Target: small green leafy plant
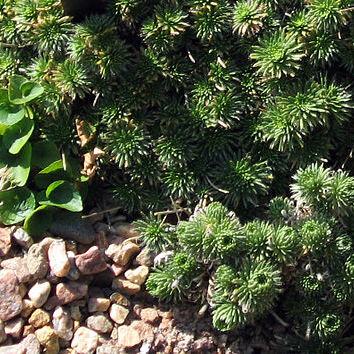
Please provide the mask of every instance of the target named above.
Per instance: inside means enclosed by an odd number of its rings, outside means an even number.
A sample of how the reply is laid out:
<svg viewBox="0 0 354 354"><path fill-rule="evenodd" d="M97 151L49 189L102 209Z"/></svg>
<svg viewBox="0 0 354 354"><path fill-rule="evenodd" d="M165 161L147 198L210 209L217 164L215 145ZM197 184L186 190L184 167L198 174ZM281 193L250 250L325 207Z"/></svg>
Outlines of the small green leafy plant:
<svg viewBox="0 0 354 354"><path fill-rule="evenodd" d="M2 172L0 194L0 219L3 224L10 225L24 221L24 228L32 235L41 235L50 224L56 206L73 212L80 212L83 208L82 196L75 185L76 178L65 169L58 150L54 143L48 140L35 138L36 115L34 103L44 92L43 87L19 75L15 75L10 78L8 88L1 89L0 100L0 168Z"/></svg>

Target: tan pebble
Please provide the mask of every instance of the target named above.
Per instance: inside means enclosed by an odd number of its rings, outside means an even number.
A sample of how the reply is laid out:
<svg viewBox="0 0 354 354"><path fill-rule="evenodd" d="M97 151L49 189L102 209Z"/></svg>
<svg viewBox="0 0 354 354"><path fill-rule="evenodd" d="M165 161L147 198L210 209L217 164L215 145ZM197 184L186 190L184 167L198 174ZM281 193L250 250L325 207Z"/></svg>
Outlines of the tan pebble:
<svg viewBox="0 0 354 354"><path fill-rule="evenodd" d="M47 253L48 253L49 248L51 244L55 241L59 241L58 240L52 237L45 237L39 244L42 246L46 254Z"/></svg>
<svg viewBox="0 0 354 354"><path fill-rule="evenodd" d="M111 319L118 324L123 324L125 321L129 313L129 310L122 306L117 304L113 304L110 309L109 314Z"/></svg>
<svg viewBox="0 0 354 354"><path fill-rule="evenodd" d="M111 339L116 340L118 337L118 327L114 327L111 333L110 337Z"/></svg>
<svg viewBox="0 0 354 354"><path fill-rule="evenodd" d="M22 298L26 295L27 291L27 288L25 284L21 283L19 286L19 291Z"/></svg>
<svg viewBox="0 0 354 354"><path fill-rule="evenodd" d="M26 318L26 317L30 316L30 314L34 311L35 307L33 303L30 299L23 299L22 304L23 302L23 308L21 314L21 316Z"/></svg>
<svg viewBox="0 0 354 354"><path fill-rule="evenodd" d="M154 328L153 326L149 324L144 322L145 321L134 320L130 325L129 327L135 330L139 333L140 337L144 339L144 340L148 340L152 342L154 339Z"/></svg>
<svg viewBox="0 0 354 354"><path fill-rule="evenodd" d="M73 332L76 332L77 329L80 328L80 322L76 320L75 320L73 324Z"/></svg>
<svg viewBox="0 0 354 354"><path fill-rule="evenodd" d="M164 311L158 310L159 316L163 318L172 319L173 317L173 312L171 311Z"/></svg>
<svg viewBox="0 0 354 354"><path fill-rule="evenodd" d="M140 285L142 285L146 280L149 273L149 267L143 265L134 269L130 269L126 271L124 275L125 275L126 279L127 279L133 283Z"/></svg>
<svg viewBox="0 0 354 354"><path fill-rule="evenodd" d="M117 255L120 250L120 245L112 243L111 243L105 251L105 254L106 256L114 261L115 261L116 253Z"/></svg>
<svg viewBox="0 0 354 354"><path fill-rule="evenodd" d="M45 326L46 325L50 322L50 317L49 313L41 309L36 309L32 314L28 320L28 323L34 327L36 328L40 328Z"/></svg>
<svg viewBox="0 0 354 354"><path fill-rule="evenodd" d="M28 297L30 298L33 303L34 306L38 308L43 306L47 300L49 296L51 289L51 285L49 281L45 280L41 280L37 282L31 287L31 288L28 293Z"/></svg>
<svg viewBox="0 0 354 354"><path fill-rule="evenodd" d="M23 318L19 317L16 318L11 320L7 322L6 323L4 329L6 334L11 336L15 338L19 338L21 336L24 324L24 322Z"/></svg>
<svg viewBox="0 0 354 354"><path fill-rule="evenodd" d="M79 327L81 328L78 328L74 335L71 345L72 348L75 349L78 354L90 354L94 353L97 347L98 343L98 336L96 332L88 328L84 327Z"/></svg>
<svg viewBox="0 0 354 354"><path fill-rule="evenodd" d="M12 228L8 227L0 227L0 257L6 256L8 254L11 249L11 238Z"/></svg>
<svg viewBox="0 0 354 354"><path fill-rule="evenodd" d="M129 262L134 255L140 252L140 250L139 246L134 243L130 242L125 243L127 244L121 244L120 249L114 258L114 262L118 264L123 266L129 263Z"/></svg>
<svg viewBox="0 0 354 354"><path fill-rule="evenodd" d="M43 347L45 347L45 353L57 354L58 353L60 348L59 346L58 337L53 329L49 326L45 326L35 331L35 334L38 340Z"/></svg>
<svg viewBox="0 0 354 354"><path fill-rule="evenodd" d="M136 346L141 343L142 340L138 332L134 329L128 326L124 325L118 328L118 346L125 348L131 348Z"/></svg>
<svg viewBox="0 0 354 354"><path fill-rule="evenodd" d="M107 311L111 303L109 299L105 298L89 298L88 305L88 311L91 312L103 312Z"/></svg>
<svg viewBox="0 0 354 354"><path fill-rule="evenodd" d="M156 309L152 308L143 308L142 310L141 308L139 315L141 319L145 322L153 324L151 323L153 323L159 319L159 315Z"/></svg>
<svg viewBox="0 0 354 354"><path fill-rule="evenodd" d="M128 280L118 277L119 278L115 278L112 283L112 287L114 290L118 290L122 292L123 294L128 295L133 295L139 292L140 290L140 285L136 284L133 283Z"/></svg>
<svg viewBox="0 0 354 354"><path fill-rule="evenodd" d="M130 305L130 302L126 297L121 294L117 292L114 292L110 297L111 302L127 307L131 306Z"/></svg>
<svg viewBox="0 0 354 354"><path fill-rule="evenodd" d="M24 325L23 332L23 337L27 337L26 336L35 332L35 328L31 325L26 325L25 327Z"/></svg>
<svg viewBox="0 0 354 354"><path fill-rule="evenodd" d="M113 264L109 266L109 268L116 277L120 275L126 270L126 266L120 266L116 264Z"/></svg>
<svg viewBox="0 0 354 354"><path fill-rule="evenodd" d="M91 329L95 331L99 334L109 333L112 331L113 327L112 323L102 312L91 316L86 319L86 326Z"/></svg>
<svg viewBox="0 0 354 354"><path fill-rule="evenodd" d="M70 269L70 264L66 251L66 246L64 241L54 241L49 247L48 254L49 264L50 268L54 275L58 277L64 277L69 273Z"/></svg>

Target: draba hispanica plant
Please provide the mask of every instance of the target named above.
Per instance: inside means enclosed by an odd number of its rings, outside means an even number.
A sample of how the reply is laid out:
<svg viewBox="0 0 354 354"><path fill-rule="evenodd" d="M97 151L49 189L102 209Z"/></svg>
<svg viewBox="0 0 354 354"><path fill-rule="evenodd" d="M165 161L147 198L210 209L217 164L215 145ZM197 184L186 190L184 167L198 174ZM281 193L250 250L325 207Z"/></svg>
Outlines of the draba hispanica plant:
<svg viewBox="0 0 354 354"><path fill-rule="evenodd" d="M0 0L0 81L5 87L13 75L21 75L41 86L45 92L35 100L39 132L68 155L81 156L92 152L95 146L103 151L92 164L96 174L93 185L108 191L122 208L131 214L169 208L172 202L178 202L181 206L193 208L201 198L214 198L244 217L257 212L278 193L284 193L295 170L317 162L344 169L350 174L353 168L353 103L354 47L353 2L349 0L298 0L294 1L240 0L104 0L98 10L82 8L81 3L52 0ZM85 146L78 145L77 120L90 138ZM337 177L337 189L343 188L342 177Z"/></svg>
<svg viewBox="0 0 354 354"><path fill-rule="evenodd" d="M175 227L152 216L139 224L141 242L152 252L156 254L154 271L149 276L145 287L151 294L165 301L192 301L210 309L215 327L222 331L239 329L271 314L293 332L294 336L289 335L277 338L278 349L285 348L290 352L313 353L335 353L331 348L344 349L345 345L353 341L350 337L352 322L351 309L354 303L354 245L353 241L354 229L350 221L354 215L354 178L341 170L326 168L321 164L315 163L303 168L299 168L293 176L289 197L276 197L270 200L264 213L253 220L241 222L234 212L229 210L219 202L210 202L207 206L199 204L188 220L180 221ZM169 229L169 236L164 235Z"/></svg>

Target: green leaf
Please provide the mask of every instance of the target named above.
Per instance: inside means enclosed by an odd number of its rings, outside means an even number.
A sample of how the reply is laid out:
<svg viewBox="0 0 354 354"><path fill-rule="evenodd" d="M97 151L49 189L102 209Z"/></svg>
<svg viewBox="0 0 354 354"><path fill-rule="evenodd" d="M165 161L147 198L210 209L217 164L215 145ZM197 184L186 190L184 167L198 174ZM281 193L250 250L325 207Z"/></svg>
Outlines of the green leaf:
<svg viewBox="0 0 354 354"><path fill-rule="evenodd" d="M52 163L37 174L34 179L37 186L42 189L47 187L52 183L58 180L70 179L70 177L68 173L63 169L63 164L61 160L59 160Z"/></svg>
<svg viewBox="0 0 354 354"><path fill-rule="evenodd" d="M59 160L60 159L60 155L59 151L54 143L48 140L43 140L33 144L33 150L32 165L39 168L44 169L54 162Z"/></svg>
<svg viewBox="0 0 354 354"><path fill-rule="evenodd" d="M26 217L24 224L24 228L29 235L34 236L41 236L49 227L51 225L55 208L46 205L42 205L35 209L31 214Z"/></svg>
<svg viewBox="0 0 354 354"><path fill-rule="evenodd" d="M43 193L41 193L40 198L39 204L43 205L47 205L56 206L70 211L77 212L82 211L83 207L81 195L76 189L73 184L67 181L62 180L56 181L49 185L45 193L45 199Z"/></svg>
<svg viewBox="0 0 354 354"><path fill-rule="evenodd" d="M17 154L22 148L31 136L34 129L34 121L28 118L26 118L8 128L7 128L4 134L3 139L4 144L8 149L11 154Z"/></svg>
<svg viewBox="0 0 354 354"><path fill-rule="evenodd" d="M8 90L5 88L0 88L0 103L3 103L8 102Z"/></svg>
<svg viewBox="0 0 354 354"><path fill-rule="evenodd" d="M21 100L22 98L21 85L28 81L26 78L20 75L14 75L10 78L9 82L8 95L9 101L13 103L18 104L17 100Z"/></svg>
<svg viewBox="0 0 354 354"><path fill-rule="evenodd" d="M22 94L23 98L23 102L21 103L25 103L30 101L36 98L41 95L44 91L44 88L38 84L33 82L29 82L29 81L22 84L21 89Z"/></svg>
<svg viewBox="0 0 354 354"><path fill-rule="evenodd" d="M2 124L8 126L15 124L20 121L24 118L25 112L24 107L19 105L14 105L8 102L1 102L0 105L0 124Z"/></svg>
<svg viewBox="0 0 354 354"><path fill-rule="evenodd" d="M42 94L44 90L41 86L36 83L28 81L25 77L19 75L15 75L10 78L9 89L8 94L10 102L16 104L23 104L28 102L32 100Z"/></svg>
<svg viewBox="0 0 354 354"><path fill-rule="evenodd" d="M31 143L27 142L18 154L14 155L9 153L3 143L3 139L0 135L0 168L7 167L9 171L10 175L10 180L13 185L20 186L24 186L26 183L29 175L32 151Z"/></svg>
<svg viewBox="0 0 354 354"><path fill-rule="evenodd" d="M8 127L9 126L4 125L0 123L0 135L3 135Z"/></svg>
<svg viewBox="0 0 354 354"><path fill-rule="evenodd" d="M36 205L34 194L26 187L17 187L12 189L0 192L0 218L4 225L8 225L15 224L22 221L29 215L30 215L35 208L35 203Z"/></svg>

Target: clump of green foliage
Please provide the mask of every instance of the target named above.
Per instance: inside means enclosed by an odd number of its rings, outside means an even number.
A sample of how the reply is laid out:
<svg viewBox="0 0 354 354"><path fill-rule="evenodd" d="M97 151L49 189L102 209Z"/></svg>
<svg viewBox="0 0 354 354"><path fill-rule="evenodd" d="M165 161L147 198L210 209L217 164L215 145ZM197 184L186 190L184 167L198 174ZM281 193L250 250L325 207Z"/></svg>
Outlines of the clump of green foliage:
<svg viewBox="0 0 354 354"><path fill-rule="evenodd" d="M204 208L197 208L188 221L181 221L176 225L177 242L171 246L166 236L165 247L146 242L151 238L147 233L155 222L146 223L141 230L141 238L151 251L167 255L167 261L155 265L155 270L147 280L147 289L162 300L192 299L196 301L196 290L200 295L198 301L208 303L212 313L214 326L222 331L240 328L279 309L285 314L285 321L314 347L341 346L346 341L345 336L351 322L350 309L354 302L353 281L353 229L347 221L354 216L353 189L354 178L340 170L334 171L319 164L314 164L297 171L293 177L290 199L286 197L277 197L271 200L262 217L243 223L221 203L213 202ZM346 194L338 186L338 178L345 187ZM160 236L168 226L160 226ZM176 266L176 258L186 260ZM306 346L302 345L303 352L308 352ZM205 296L207 286L209 296ZM174 235L173 227L170 233Z"/></svg>
<svg viewBox="0 0 354 354"><path fill-rule="evenodd" d="M8 225L19 223L24 220L24 229L32 235L40 235L49 227L56 207L75 212L81 212L83 208L82 197L76 184L80 182L80 175L74 173L70 167L64 168L63 163L56 145L49 140L43 139L35 135L35 126L37 122L34 102L43 94L44 88L20 75L14 75L10 77L8 88L2 88L0 96L0 169L1 173L0 192L0 219L3 224ZM35 174L34 178L29 176Z"/></svg>
<svg viewBox="0 0 354 354"><path fill-rule="evenodd" d="M349 0L269 1L189 0L167 1L157 0L105 1L100 13L87 13L75 18L74 1L67 10L61 2L53 0L1 0L0 5L0 80L6 88L11 75L20 74L40 85L46 91L35 103L40 133L55 144L67 156L78 156L99 147L106 153L97 159L97 181L111 191L118 204L130 213L167 208L173 200L192 207L202 198L215 198L243 216L256 211L278 192L284 193L295 169L317 162L328 162L330 166L352 168L353 111L352 86L354 67L353 13ZM91 139L87 145L79 147L75 123L76 119L82 122ZM338 189L342 187L338 177Z"/></svg>

